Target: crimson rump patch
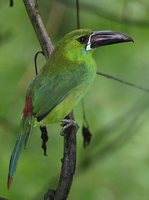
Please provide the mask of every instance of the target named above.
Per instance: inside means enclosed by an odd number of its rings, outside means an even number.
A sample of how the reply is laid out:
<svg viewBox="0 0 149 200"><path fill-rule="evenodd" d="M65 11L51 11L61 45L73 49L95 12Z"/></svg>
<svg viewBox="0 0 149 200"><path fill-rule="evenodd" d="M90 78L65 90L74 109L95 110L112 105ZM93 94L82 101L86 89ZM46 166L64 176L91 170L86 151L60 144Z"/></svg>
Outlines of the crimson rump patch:
<svg viewBox="0 0 149 200"><path fill-rule="evenodd" d="M28 96L26 100L26 101L23 113L25 118L29 116L31 114L32 104L32 100L31 96Z"/></svg>

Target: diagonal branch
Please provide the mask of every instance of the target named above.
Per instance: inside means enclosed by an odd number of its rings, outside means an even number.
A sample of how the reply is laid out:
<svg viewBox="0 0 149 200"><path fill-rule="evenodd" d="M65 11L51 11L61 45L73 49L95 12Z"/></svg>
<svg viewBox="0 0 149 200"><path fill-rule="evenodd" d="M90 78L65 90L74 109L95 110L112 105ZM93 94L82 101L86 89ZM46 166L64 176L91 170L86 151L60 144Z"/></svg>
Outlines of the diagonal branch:
<svg viewBox="0 0 149 200"><path fill-rule="evenodd" d="M76 133L78 129L77 127L71 127L68 131L64 133L64 153L62 161L62 165L60 175L59 183L56 190L57 191L49 189L44 198L46 200L66 200L68 196L72 184L73 178L73 176L75 172L76 160ZM23 0L28 14L35 31L40 43L42 49L47 60L49 58L53 50L53 46L51 41L44 26L43 22L38 10L38 1L32 0ZM67 118L74 120L74 116L72 111Z"/></svg>
<svg viewBox="0 0 149 200"><path fill-rule="evenodd" d="M38 1L36 0L23 0L28 14L35 31L39 41L42 49L47 60L49 58L53 50L53 46L51 40L48 35L44 25L41 17L38 10Z"/></svg>
<svg viewBox="0 0 149 200"><path fill-rule="evenodd" d="M129 86L137 89L145 92L149 92L149 89L137 84L135 84L131 82L118 78L112 75L107 74L102 72L97 71L96 74L99 75L100 75L109 79L111 79L117 81L121 83Z"/></svg>

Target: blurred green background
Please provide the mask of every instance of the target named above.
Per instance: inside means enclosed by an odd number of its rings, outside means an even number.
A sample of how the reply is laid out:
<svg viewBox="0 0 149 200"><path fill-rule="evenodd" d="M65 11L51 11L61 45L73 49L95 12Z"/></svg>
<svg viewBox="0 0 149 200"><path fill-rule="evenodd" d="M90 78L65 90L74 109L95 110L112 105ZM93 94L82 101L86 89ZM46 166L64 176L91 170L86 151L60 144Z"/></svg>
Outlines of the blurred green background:
<svg viewBox="0 0 149 200"><path fill-rule="evenodd" d="M98 76L93 86L84 99L86 113L92 134L92 143L87 149L83 149L82 142L81 127L77 135L78 147L78 152L77 169L69 199L74 200L142 200L148 200L149 196L149 128L148 120L149 116L148 101L149 103L149 94L108 79ZM41 148L41 142L39 129L35 127L28 146L21 157L14 179L12 187L8 193L6 186L9 158L18 133L19 122L24 103L25 93L29 84L34 77L34 65L33 61L35 53L40 49L39 44L26 12L22 1L15 1L14 7L10 8L6 0L1 0L0 3L0 196L6 197L10 200L37 200L42 198L47 189L56 187L61 164L60 160L63 152L63 138L59 135L60 127L57 123L49 127L48 157L44 157ZM99 70L144 86L149 88L149 4L147 0L142 1L136 0L80 0L81 28L90 28L94 30L103 30L107 29L119 31L126 33L132 36L135 42L134 44L130 43L108 46L97 49L94 55ZM75 0L60 1L56 0L39 0L39 5L40 11L49 34L54 44L66 33L72 30L76 29L76 19ZM75 109L75 114L77 122L82 126L82 109L80 104ZM39 55L38 61L39 69L45 62L43 57Z"/></svg>

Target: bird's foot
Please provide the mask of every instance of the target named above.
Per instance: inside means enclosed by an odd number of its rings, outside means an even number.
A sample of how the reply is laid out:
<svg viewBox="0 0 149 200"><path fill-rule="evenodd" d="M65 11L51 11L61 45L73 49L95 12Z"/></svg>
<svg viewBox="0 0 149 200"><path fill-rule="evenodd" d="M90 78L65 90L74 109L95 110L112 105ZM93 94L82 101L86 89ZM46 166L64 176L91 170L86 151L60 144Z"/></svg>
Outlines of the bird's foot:
<svg viewBox="0 0 149 200"><path fill-rule="evenodd" d="M77 122L71 119L63 119L61 123L62 129L60 132L60 135L63 136L64 136L64 133L68 128L73 127L77 128L78 130L78 126Z"/></svg>

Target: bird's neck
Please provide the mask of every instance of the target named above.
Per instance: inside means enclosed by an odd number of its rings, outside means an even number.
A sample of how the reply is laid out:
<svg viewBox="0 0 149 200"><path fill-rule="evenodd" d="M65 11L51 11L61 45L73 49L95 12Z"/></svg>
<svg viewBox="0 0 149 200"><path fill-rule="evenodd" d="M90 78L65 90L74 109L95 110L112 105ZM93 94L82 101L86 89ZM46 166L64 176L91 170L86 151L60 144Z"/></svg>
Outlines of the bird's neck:
<svg viewBox="0 0 149 200"><path fill-rule="evenodd" d="M84 48L80 49L75 48L73 49L65 48L67 49L64 49L63 55L65 58L66 59L70 61L71 62L75 62L79 64L89 62L90 59L90 62L93 58L92 57L92 52L90 51L86 51Z"/></svg>

